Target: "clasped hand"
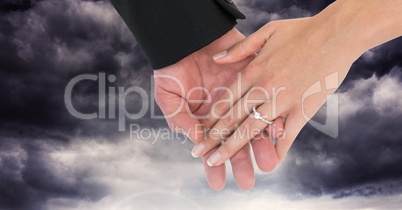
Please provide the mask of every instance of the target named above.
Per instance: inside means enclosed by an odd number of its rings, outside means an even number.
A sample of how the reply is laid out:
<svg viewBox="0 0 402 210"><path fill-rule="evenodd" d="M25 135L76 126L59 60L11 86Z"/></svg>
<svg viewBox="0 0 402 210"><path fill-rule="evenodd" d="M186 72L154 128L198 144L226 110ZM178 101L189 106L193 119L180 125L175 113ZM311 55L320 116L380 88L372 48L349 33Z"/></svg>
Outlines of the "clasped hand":
<svg viewBox="0 0 402 210"><path fill-rule="evenodd" d="M230 159L237 184L242 189L250 189L254 184L254 171L251 160L250 145L253 150L258 167L265 172L272 171L282 160L300 131L303 127L341 83L354 60L353 55L345 53L344 40L330 30L326 30L327 25L318 17L271 22L266 25L246 39L235 29L210 45L186 58L177 64L162 70L155 71L156 91L155 98L166 117L175 113L175 115L167 120L169 124L183 129L196 144L192 152L193 157L202 157L208 182L213 189L219 190L223 188L225 183L225 161ZM304 95L309 88L321 82L331 85L332 89L324 89L305 100ZM173 84L160 75L173 76L182 82L182 88ZM262 116L256 118L256 111ZM311 30L319 27L323 30Z"/></svg>

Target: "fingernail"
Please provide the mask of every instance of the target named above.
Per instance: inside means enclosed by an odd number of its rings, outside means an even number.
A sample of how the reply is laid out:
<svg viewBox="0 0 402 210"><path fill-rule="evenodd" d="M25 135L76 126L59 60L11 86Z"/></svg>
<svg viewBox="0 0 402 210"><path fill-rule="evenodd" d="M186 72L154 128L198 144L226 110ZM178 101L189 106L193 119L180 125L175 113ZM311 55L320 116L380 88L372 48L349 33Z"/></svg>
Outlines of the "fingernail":
<svg viewBox="0 0 402 210"><path fill-rule="evenodd" d="M226 50L224 51L219 53L213 56L213 59L216 60L220 59L224 57L228 54L228 51Z"/></svg>
<svg viewBox="0 0 402 210"><path fill-rule="evenodd" d="M200 157L200 156L203 152L205 149L205 145L201 143L196 145L195 145L192 151L191 152L192 156L195 158Z"/></svg>
<svg viewBox="0 0 402 210"><path fill-rule="evenodd" d="M216 165L221 159L221 155L218 151L217 153L213 154L207 161L208 166L212 167Z"/></svg>
<svg viewBox="0 0 402 210"><path fill-rule="evenodd" d="M277 140L277 138L273 137L271 138L274 144L276 144Z"/></svg>
<svg viewBox="0 0 402 210"><path fill-rule="evenodd" d="M286 118L283 118L283 122L285 123L286 122Z"/></svg>

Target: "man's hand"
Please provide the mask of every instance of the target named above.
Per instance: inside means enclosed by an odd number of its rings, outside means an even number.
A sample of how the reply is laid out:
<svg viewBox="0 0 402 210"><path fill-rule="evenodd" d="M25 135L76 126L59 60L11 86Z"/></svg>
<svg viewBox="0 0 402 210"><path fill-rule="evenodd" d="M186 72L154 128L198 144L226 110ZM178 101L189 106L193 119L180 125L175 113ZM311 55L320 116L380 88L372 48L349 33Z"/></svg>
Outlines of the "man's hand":
<svg viewBox="0 0 402 210"><path fill-rule="evenodd" d="M204 129L211 128L213 125L204 120L210 111L213 104L225 90L223 88L228 87L232 82L236 80L238 73L244 69L251 61L255 56L253 55L241 61L228 64L217 64L211 57L217 53L231 47L245 38L238 30L234 29L209 45L192 54L175 64L162 69L156 70L154 74L155 80L155 99L164 114L171 129L180 132L188 134L192 141L197 144L204 138ZM237 185L242 189L249 189L253 187L254 183L254 171L251 159L250 148L250 144L247 144L230 159ZM213 149L203 157L204 166L207 180L210 186L216 190L222 190L225 184L225 166L213 167L208 166L206 161L215 150ZM272 148L270 139L267 138L252 142L254 151L258 165L263 170L269 168L271 156L275 155L274 151L267 151L266 148Z"/></svg>

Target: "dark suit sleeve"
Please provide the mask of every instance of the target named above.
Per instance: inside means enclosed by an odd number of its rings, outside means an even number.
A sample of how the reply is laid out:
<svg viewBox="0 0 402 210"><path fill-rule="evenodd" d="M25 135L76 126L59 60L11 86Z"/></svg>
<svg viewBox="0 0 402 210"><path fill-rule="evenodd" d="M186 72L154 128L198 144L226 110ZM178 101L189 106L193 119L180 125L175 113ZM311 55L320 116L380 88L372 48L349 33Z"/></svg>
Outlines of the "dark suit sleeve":
<svg viewBox="0 0 402 210"><path fill-rule="evenodd" d="M111 0L113 5L121 16L135 37L142 50L150 62L153 69L159 69L175 63L212 42L222 36L230 30L237 24L236 19L245 19L244 15L238 10L231 0Z"/></svg>

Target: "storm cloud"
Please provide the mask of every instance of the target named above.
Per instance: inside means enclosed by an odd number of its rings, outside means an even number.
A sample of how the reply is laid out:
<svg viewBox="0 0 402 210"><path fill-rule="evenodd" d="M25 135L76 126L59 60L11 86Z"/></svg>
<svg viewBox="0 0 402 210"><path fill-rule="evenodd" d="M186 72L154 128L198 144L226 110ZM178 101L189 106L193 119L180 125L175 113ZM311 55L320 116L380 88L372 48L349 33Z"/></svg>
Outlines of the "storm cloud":
<svg viewBox="0 0 402 210"><path fill-rule="evenodd" d="M256 188L248 192L237 191L233 178L229 175L226 189L221 192L214 192L207 186L199 160L193 160L190 156L191 143L180 136L162 140L160 136L146 139L131 138L127 132L118 132L118 119L101 119L83 120L73 117L67 110L64 100L65 87L74 77L84 74L99 75L99 71L116 77L116 82L107 82L107 87L125 87L138 86L150 93L152 71L131 33L108 1L79 1L71 0L49 1L25 1L2 1L0 8L0 209L123 209L135 203L138 208L159 205L178 209L199 208L221 209L225 208L238 209L250 208L263 209L270 207L276 209L320 209L324 208L353 209L365 208L382 209L398 209L401 203L402 170L400 166L402 159L402 99L402 39L397 39L369 51L356 61L344 83L337 92L339 99L339 136L334 139L307 125L300 134L282 165L270 174L257 173ZM315 15L333 1L259 0L237 0L237 5L247 15L247 20L239 21L238 29L248 36L269 21ZM94 81L85 81L75 87L71 102L80 112L90 113L98 111L99 84ZM127 124L134 123L144 129L166 128L164 120L151 119L150 111L140 120L128 120ZM127 100L126 108L133 113L142 107L142 102L133 94ZM379 206L384 199L388 202ZM161 114L157 108L155 114Z"/></svg>

